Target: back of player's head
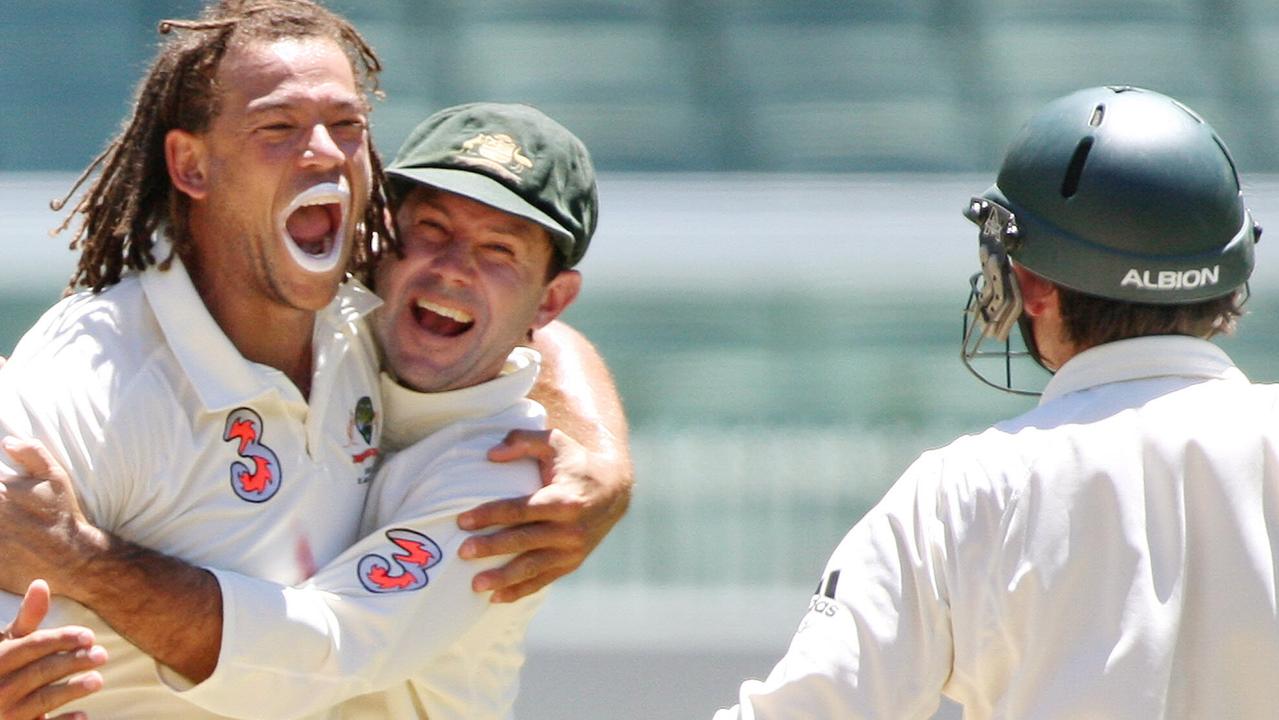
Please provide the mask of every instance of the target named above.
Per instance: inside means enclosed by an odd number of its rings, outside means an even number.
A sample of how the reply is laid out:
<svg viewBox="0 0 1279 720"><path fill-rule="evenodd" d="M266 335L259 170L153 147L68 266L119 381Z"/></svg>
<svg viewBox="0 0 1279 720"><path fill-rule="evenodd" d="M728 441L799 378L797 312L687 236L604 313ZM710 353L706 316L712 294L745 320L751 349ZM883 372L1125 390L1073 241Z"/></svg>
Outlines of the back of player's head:
<svg viewBox="0 0 1279 720"><path fill-rule="evenodd" d="M1180 102L1159 93L1131 87L1101 87L1082 90L1051 102L1026 123L1007 151L995 184L981 197L1010 211L1017 231L1004 239L1004 249L1012 260L1060 286L1091 295L1122 301L1155 304L1191 303L1231 294L1245 284L1254 266L1254 246L1260 233L1245 205L1235 164L1221 138L1202 118Z"/></svg>
<svg viewBox="0 0 1279 720"><path fill-rule="evenodd" d="M962 353L966 365L982 380L1001 389L1014 389L1008 358L1025 354L1044 364L1026 318L1012 262L1057 286L1063 333L1077 350L1123 339L1148 335L1175 334L1209 337L1232 328L1245 296L1260 230L1245 205L1235 164L1224 142L1202 118L1180 102L1155 92L1131 87L1099 87L1079 91L1050 102L1024 125L1005 155L995 184L971 202L964 214L979 226L980 273L974 275ZM1003 382L991 381L972 361L985 357L1002 363ZM1018 353L1006 345L1012 326L1020 324L1026 352ZM987 338L1006 343L1001 352L982 349Z"/></svg>
<svg viewBox="0 0 1279 720"><path fill-rule="evenodd" d="M393 196L401 195L415 183L462 195L498 209L534 221L549 231L560 267L571 268L583 258L597 225L598 195L594 170L588 151L578 137L536 108L523 104L473 103L446 108L430 116L415 128L386 169Z"/></svg>

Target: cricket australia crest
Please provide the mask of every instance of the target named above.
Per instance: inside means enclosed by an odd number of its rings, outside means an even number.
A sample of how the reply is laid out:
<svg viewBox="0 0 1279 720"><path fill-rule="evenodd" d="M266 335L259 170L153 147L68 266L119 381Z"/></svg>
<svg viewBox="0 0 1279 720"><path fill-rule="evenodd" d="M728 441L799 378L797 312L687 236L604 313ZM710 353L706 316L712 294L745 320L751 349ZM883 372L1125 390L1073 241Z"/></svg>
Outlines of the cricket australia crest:
<svg viewBox="0 0 1279 720"><path fill-rule="evenodd" d="M459 162L488 169L511 181L518 182L522 173L533 167L533 162L525 155L522 147L509 135L502 133L493 134L487 133L480 133L462 144L461 152L454 159Z"/></svg>

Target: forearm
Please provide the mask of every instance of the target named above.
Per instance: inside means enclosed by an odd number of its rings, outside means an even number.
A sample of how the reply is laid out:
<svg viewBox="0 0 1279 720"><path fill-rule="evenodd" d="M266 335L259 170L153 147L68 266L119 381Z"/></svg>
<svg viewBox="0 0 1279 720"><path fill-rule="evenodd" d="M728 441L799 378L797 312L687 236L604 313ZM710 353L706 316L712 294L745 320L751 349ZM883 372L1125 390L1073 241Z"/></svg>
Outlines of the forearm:
<svg viewBox="0 0 1279 720"><path fill-rule="evenodd" d="M329 562L301 587L285 587L263 580L216 570L223 591L225 640L215 673L205 682L181 694L185 700L221 716L287 718L308 716L349 698L401 683L450 651L462 635L512 611L496 607L470 588L471 575L500 563L504 557L466 563L456 557L457 548L469 534L457 529L456 512L485 496L488 487L503 496L535 488L539 480L528 466L491 466L484 458L482 445L470 454L477 459L450 471L422 472L420 458L439 456L439 446L405 449L374 482L386 487L416 485L408 496L393 493L398 512L384 525Z"/></svg>
<svg viewBox="0 0 1279 720"><path fill-rule="evenodd" d="M2 468L18 467L28 477L0 474L0 552L0 587L17 592L35 578L44 578L54 593L73 599L98 614L110 626L156 660L194 681L203 680L216 665L221 641L221 595L216 578L202 569L125 541L90 524L81 512L65 470L42 445L8 438L1 444L7 457Z"/></svg>
<svg viewBox="0 0 1279 720"><path fill-rule="evenodd" d="M622 481L629 486L632 476L627 424L621 400L611 374L596 348L581 334L563 322L556 321L535 332L533 346L542 354L542 370L530 396L546 408L550 427L560 430L575 439L589 450L610 458Z"/></svg>
<svg viewBox="0 0 1279 720"><path fill-rule="evenodd" d="M200 682L209 676L216 666L221 644L222 620L222 598L217 580L210 572L177 559L123 540L93 527L78 533L76 557L58 565L65 569L49 578L52 592L70 597L97 613L106 623L148 655L194 682Z"/></svg>

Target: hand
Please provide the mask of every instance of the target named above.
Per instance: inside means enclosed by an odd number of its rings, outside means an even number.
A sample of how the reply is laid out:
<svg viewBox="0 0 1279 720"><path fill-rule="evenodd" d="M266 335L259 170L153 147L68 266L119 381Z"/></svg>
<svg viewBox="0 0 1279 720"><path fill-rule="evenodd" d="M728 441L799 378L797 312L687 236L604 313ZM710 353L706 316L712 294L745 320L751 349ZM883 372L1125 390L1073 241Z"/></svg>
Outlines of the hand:
<svg viewBox="0 0 1279 720"><path fill-rule="evenodd" d="M518 554L502 567L479 573L472 582L475 592L493 590L492 602L510 602L528 595L578 568L627 510L631 489L629 464L607 454L591 452L561 431L515 431L489 453L489 459L498 463L530 458L538 460L544 487L530 496L493 501L479 506L459 516L458 525L468 531L494 526L508 526L490 535L477 535L467 539L460 548L460 556L468 559L495 555Z"/></svg>
<svg viewBox="0 0 1279 720"><path fill-rule="evenodd" d="M61 578L71 577L74 567L83 556L77 543L98 532L84 520L68 475L39 442L20 440L10 437L3 440L2 446L17 467L28 475L24 477L0 477L0 526L5 529L0 535L0 556L6 559L0 566L0 589L19 593L36 577L48 578L57 587Z"/></svg>
<svg viewBox="0 0 1279 720"><path fill-rule="evenodd" d="M45 713L101 689L103 682L101 674L90 669L103 664L107 658L105 650L94 644L93 632L86 628L70 626L44 630L36 629L48 611L50 600L48 585L38 579L28 587L15 620L0 633L0 718L7 720L29 720L46 718ZM84 713L75 712L60 715L52 720L84 720ZM77 673L85 673L71 680L62 679Z"/></svg>

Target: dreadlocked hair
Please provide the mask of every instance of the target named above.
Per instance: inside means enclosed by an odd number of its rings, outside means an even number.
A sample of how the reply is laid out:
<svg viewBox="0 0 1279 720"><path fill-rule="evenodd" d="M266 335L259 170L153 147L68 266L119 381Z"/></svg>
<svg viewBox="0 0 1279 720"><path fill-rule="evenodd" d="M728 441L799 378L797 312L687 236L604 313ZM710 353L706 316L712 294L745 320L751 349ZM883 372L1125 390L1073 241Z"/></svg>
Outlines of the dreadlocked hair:
<svg viewBox="0 0 1279 720"><path fill-rule="evenodd" d="M173 128L195 133L204 132L219 110L218 66L229 48L255 41L316 37L333 39L344 51L356 73L358 86L365 95L381 96L377 81L382 65L371 47L346 20L310 0L221 0L206 7L198 20L163 20L158 25L158 33L167 36L137 90L132 111L106 149L89 164L62 199L49 203L58 212L99 168L100 174L54 232L65 231L78 215L83 217L69 245L81 254L67 292L83 286L98 292L118 282L126 269L140 270L155 264L152 235L161 225L167 225L174 252L180 255L190 247L189 198L171 185L165 159L165 136ZM386 200L382 185L382 163L370 143L368 149L373 176L372 196L356 233L350 270L363 276L376 260L379 236L384 247L395 241L384 225ZM157 264L167 270L173 254Z"/></svg>

